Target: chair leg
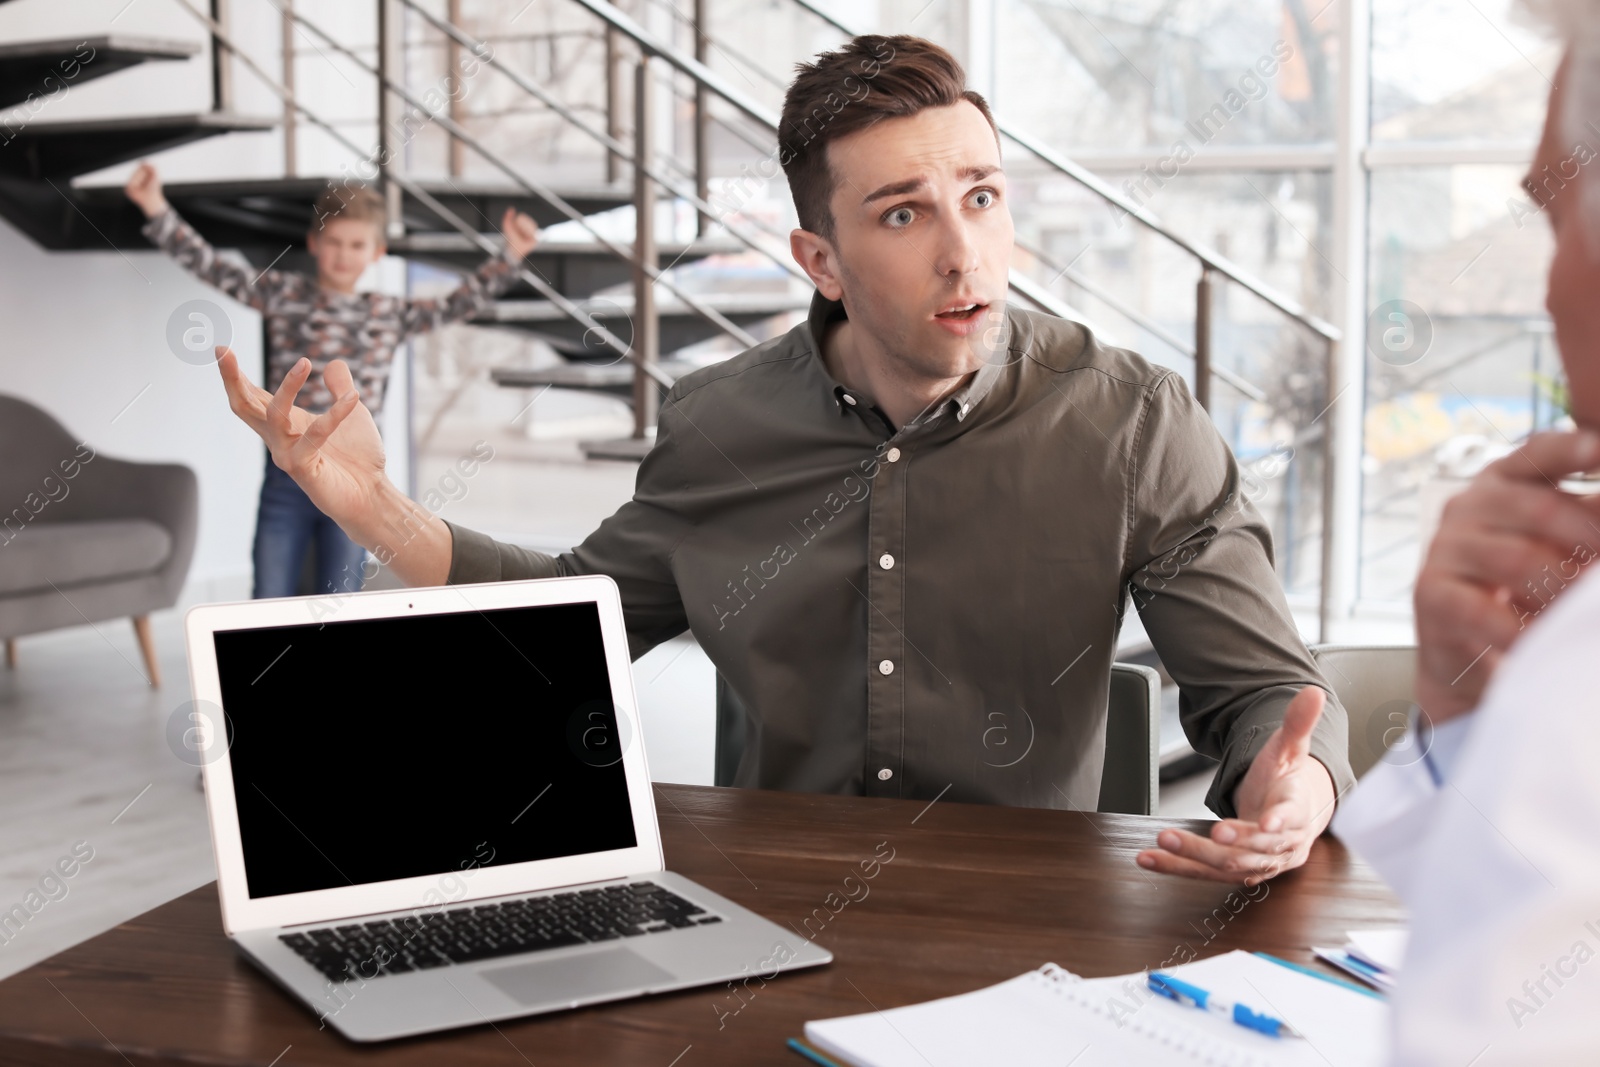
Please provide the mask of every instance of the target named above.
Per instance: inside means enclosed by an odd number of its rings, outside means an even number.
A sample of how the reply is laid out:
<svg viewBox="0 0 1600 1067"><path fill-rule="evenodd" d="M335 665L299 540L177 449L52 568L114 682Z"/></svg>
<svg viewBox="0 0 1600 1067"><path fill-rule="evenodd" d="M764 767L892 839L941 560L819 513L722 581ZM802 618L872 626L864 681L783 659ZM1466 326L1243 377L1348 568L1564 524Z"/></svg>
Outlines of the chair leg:
<svg viewBox="0 0 1600 1067"><path fill-rule="evenodd" d="M5 657L7 668L15 668L17 661L15 638L7 638L4 643L5 645Z"/></svg>
<svg viewBox="0 0 1600 1067"><path fill-rule="evenodd" d="M151 685L158 688L161 684L160 669L149 621L147 615L132 616L132 622Z"/></svg>

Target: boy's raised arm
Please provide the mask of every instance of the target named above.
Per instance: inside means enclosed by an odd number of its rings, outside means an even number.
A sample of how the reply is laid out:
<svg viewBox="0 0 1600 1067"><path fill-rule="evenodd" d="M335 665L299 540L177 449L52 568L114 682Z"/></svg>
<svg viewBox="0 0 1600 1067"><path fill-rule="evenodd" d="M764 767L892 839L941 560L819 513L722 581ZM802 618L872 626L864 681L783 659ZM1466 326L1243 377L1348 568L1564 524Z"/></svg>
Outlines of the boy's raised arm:
<svg viewBox="0 0 1600 1067"><path fill-rule="evenodd" d="M136 169L125 187L125 192L149 220L143 231L152 242L192 274L242 303L259 310L265 307L268 289L278 281L277 272L265 271L256 274L219 258L215 250L182 219L165 199L159 177L151 164L143 162Z"/></svg>
<svg viewBox="0 0 1600 1067"><path fill-rule="evenodd" d="M402 315L403 334L409 336L465 319L486 309L492 299L511 284L521 261L538 243L538 227L529 216L508 207L502 217L501 230L506 241L505 253L487 260L455 290L442 300L415 300L408 303Z"/></svg>

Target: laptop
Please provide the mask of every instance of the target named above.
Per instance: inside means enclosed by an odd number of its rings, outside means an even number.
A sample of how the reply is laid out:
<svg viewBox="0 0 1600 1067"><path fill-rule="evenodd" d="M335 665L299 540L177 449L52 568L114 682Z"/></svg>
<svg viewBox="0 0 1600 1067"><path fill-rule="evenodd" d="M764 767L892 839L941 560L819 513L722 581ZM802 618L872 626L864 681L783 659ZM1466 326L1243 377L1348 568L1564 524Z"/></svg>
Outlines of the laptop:
<svg viewBox="0 0 1600 1067"><path fill-rule="evenodd" d="M597 576L205 605L187 613L186 634L194 699L184 716L183 743L202 768L225 933L248 959L340 1033L356 1041L382 1040L815 966L832 960L826 949L665 868L618 590L609 578Z"/></svg>

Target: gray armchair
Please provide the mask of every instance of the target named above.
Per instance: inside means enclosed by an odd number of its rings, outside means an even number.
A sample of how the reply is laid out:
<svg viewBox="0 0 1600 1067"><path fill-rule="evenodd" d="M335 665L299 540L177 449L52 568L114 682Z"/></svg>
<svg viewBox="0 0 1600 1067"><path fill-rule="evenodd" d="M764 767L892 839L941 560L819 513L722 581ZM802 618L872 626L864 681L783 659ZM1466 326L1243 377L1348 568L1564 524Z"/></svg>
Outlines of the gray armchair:
<svg viewBox="0 0 1600 1067"><path fill-rule="evenodd" d="M0 637L4 638L8 667L16 666L16 637L63 627L131 616L151 686L160 685L159 669L147 613L175 604L191 562L197 529L198 495L196 475L183 465L130 462L96 454L90 446L78 442L49 414L21 399L0 394Z"/></svg>

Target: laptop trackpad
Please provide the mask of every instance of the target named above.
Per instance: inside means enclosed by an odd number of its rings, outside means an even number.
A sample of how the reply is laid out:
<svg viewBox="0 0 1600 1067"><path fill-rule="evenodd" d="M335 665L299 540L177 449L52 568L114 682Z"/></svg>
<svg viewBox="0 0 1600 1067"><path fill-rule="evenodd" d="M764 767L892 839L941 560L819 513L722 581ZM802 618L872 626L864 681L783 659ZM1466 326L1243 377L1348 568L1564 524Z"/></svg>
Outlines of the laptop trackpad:
<svg viewBox="0 0 1600 1067"><path fill-rule="evenodd" d="M634 992L673 979L674 975L650 962L629 949L620 947L551 960L525 963L479 972L486 979L508 995L525 1005L582 1000L598 994Z"/></svg>

